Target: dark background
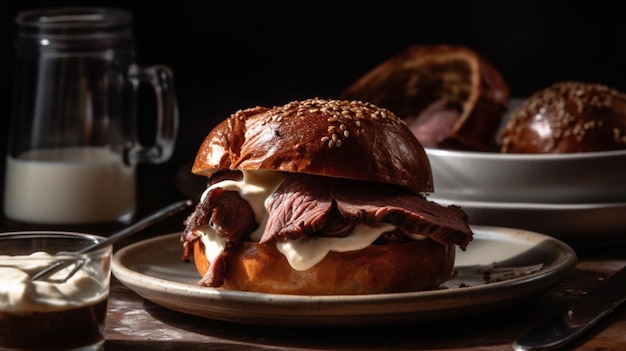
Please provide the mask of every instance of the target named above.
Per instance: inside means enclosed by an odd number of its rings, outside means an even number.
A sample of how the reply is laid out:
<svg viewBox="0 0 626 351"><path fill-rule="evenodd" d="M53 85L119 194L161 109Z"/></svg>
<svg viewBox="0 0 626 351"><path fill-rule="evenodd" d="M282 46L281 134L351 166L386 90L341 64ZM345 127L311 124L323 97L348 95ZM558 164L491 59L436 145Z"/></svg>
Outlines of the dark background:
<svg viewBox="0 0 626 351"><path fill-rule="evenodd" d="M100 5L126 8L133 11L138 63L143 64L163 63L171 67L175 75L181 121L177 147L173 159L159 168L173 170L190 162L206 133L219 121L238 109L258 105L281 105L291 100L315 97L333 97L364 73L384 60L412 44L464 44L482 53L503 73L511 86L514 96L524 96L553 82L572 79L603 83L626 91L626 21L623 13L616 8L619 2L599 1L467 1L461 2L437 1L365 1L348 3L319 1L287 2L280 6L263 1L247 2L239 1L56 1L11 0L0 3L0 103L3 137L6 133L11 104L14 24L13 20L18 11L34 7L69 5Z"/></svg>

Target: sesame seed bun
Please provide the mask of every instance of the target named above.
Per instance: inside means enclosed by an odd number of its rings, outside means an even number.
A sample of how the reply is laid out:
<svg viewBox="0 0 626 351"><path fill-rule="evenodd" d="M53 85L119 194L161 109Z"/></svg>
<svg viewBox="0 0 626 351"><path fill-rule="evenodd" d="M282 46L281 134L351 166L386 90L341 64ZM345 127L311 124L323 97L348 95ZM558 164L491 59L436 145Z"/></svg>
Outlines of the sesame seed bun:
<svg viewBox="0 0 626 351"><path fill-rule="evenodd" d="M533 94L513 111L501 135L501 153L574 153L626 149L626 95L605 85L575 81L566 81L553 84Z"/></svg>
<svg viewBox="0 0 626 351"><path fill-rule="evenodd" d="M388 110L366 102L314 98L271 108L258 107L237 111L208 133L197 154L191 172L211 178L209 187L193 214L186 221L186 227L181 237L184 259L192 260L202 278L198 282L208 287L278 294L319 295L370 294L434 289L453 275L456 246L464 250L472 238L467 216L458 206L443 207L426 199L425 194L433 191L432 171L424 149L403 121ZM244 174L275 174L266 171L278 171L284 178L278 187L252 199L230 189L229 201L220 202L219 196L229 191L219 187L221 176L242 170ZM311 265L299 266L286 258L285 246L295 261L315 259ZM245 213L252 201L256 209L255 216ZM256 221L253 228L248 230L250 221ZM296 239L298 247L289 251ZM344 247L346 242L359 243Z"/></svg>
<svg viewBox="0 0 626 351"><path fill-rule="evenodd" d="M423 148L403 122L388 110L365 102L315 99L295 101L282 106L271 108L258 107L238 111L215 127L207 136L198 151L191 173L208 176L222 170L269 170L310 174L366 181L374 181L399 185L418 193L429 193L433 191L432 173L428 158Z"/></svg>
<svg viewBox="0 0 626 351"><path fill-rule="evenodd" d="M504 114L509 108L510 90L508 84L497 68L482 55L465 46L443 45L417 45L409 47L384 61L362 76L340 94L339 99L356 99L370 102L393 111L399 117L405 120L414 120L437 101L444 99L449 109L459 111L455 121L433 139L431 134L423 136L419 132L415 132L424 147L470 150L492 151L497 148L496 135Z"/></svg>

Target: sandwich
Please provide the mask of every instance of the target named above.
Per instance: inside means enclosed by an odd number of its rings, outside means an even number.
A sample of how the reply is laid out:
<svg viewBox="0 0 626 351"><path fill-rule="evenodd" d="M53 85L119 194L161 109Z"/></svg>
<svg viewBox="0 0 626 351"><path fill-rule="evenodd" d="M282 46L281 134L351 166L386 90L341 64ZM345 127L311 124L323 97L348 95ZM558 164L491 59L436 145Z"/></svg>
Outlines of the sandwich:
<svg viewBox="0 0 626 351"><path fill-rule="evenodd" d="M182 259L194 263L203 286L232 290L301 295L343 295L389 293L435 289L454 274L454 262L457 248L465 250L473 237L466 213L458 206L442 206L426 198L434 190L430 163L423 147L404 122L390 111L367 102L313 98L270 108L258 106L237 111L215 126L208 134L197 152L191 173L207 177L207 185L194 210L185 221L181 236Z"/></svg>
<svg viewBox="0 0 626 351"><path fill-rule="evenodd" d="M510 93L509 84L499 70L485 56L466 46L441 44L439 45L413 45L387 59L363 75L340 94L338 99L368 101L382 107L392 110L397 116L406 121L409 127L424 147L472 151L497 151L497 133L505 113L509 109Z"/></svg>

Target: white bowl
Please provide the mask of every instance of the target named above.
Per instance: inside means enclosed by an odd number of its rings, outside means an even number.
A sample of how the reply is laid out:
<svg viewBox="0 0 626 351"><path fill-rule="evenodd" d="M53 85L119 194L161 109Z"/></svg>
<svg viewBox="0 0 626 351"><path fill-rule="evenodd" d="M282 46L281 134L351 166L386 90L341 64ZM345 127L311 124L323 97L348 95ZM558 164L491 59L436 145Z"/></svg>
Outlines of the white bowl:
<svg viewBox="0 0 626 351"><path fill-rule="evenodd" d="M569 154L509 154L457 151L426 148L433 174L434 190L433 196L437 198L467 201L554 203L594 203L626 201L626 150Z"/></svg>

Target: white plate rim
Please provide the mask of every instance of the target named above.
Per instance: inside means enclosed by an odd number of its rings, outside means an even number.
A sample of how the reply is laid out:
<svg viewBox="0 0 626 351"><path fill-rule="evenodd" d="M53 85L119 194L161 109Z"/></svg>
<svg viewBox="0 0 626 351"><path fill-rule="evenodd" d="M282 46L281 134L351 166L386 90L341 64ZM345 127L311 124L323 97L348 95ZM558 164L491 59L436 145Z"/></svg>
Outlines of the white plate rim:
<svg viewBox="0 0 626 351"><path fill-rule="evenodd" d="M222 290L197 286L136 271L130 268L135 252L161 246L166 242L176 243L181 233L173 233L144 240L122 248L114 254L112 263L113 273L118 280L143 298L163 307L184 313L212 319L249 324L288 327L308 327L357 326L396 323L420 322L490 311L503 306L511 305L544 291L566 277L575 267L577 260L576 252L566 244L555 238L531 231L512 228L485 226L472 226L477 240L490 240L503 243L508 241L531 247L543 245L556 257L538 272L525 276L483 285L451 289L389 294L348 296L312 296L284 295Z"/></svg>
<svg viewBox="0 0 626 351"><path fill-rule="evenodd" d="M455 199L438 197L434 195L428 196L428 200L439 203L452 204L463 207L467 207L489 209L502 209L511 210L524 209L535 210L558 211L571 211L584 210L607 209L626 209L626 202L608 202L586 203L545 203L523 202L508 202L486 201L464 200L459 200Z"/></svg>

